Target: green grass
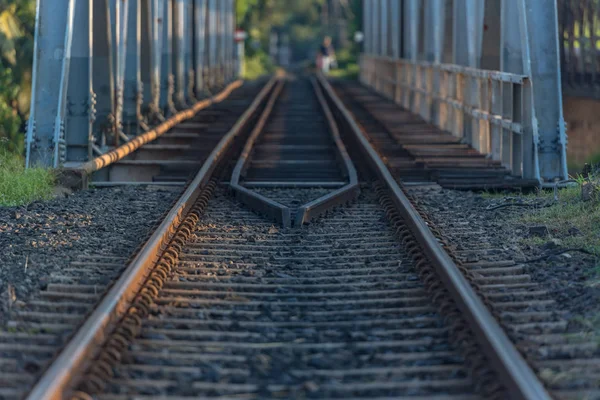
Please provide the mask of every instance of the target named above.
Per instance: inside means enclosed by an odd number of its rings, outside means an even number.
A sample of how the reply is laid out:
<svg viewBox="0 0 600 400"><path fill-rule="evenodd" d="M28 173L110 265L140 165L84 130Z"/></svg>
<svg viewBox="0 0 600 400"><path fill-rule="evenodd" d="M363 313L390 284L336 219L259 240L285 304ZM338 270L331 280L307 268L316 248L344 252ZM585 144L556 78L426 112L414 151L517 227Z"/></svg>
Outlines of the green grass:
<svg viewBox="0 0 600 400"><path fill-rule="evenodd" d="M344 68L333 69L329 72L329 76L336 78L358 79L360 71L359 65L355 63L347 63Z"/></svg>
<svg viewBox="0 0 600 400"><path fill-rule="evenodd" d="M243 77L248 80L253 80L261 77L268 74L272 74L275 70L275 68L270 59L269 56L263 53L258 53L257 55L251 56L245 58L244 66L244 70Z"/></svg>
<svg viewBox="0 0 600 400"><path fill-rule="evenodd" d="M44 200L52 197L54 189L54 175L51 170L36 168L25 169L23 159L19 156L2 149L0 149L0 206L15 206L27 204L37 200Z"/></svg>
<svg viewBox="0 0 600 400"><path fill-rule="evenodd" d="M581 189L582 179L576 178L578 183L568 187L559 189L557 193L557 200L552 190L541 190L535 193L518 195L519 200L523 202L546 205L550 203L550 206L525 208L523 212L512 218L529 226L540 225L545 225L551 234L549 238L539 238L535 237L524 239L527 244L538 246L547 243L549 239L555 238L561 240L563 248L582 248L600 257L600 201L581 201ZM483 194L487 198L507 197L505 195L491 194Z"/></svg>

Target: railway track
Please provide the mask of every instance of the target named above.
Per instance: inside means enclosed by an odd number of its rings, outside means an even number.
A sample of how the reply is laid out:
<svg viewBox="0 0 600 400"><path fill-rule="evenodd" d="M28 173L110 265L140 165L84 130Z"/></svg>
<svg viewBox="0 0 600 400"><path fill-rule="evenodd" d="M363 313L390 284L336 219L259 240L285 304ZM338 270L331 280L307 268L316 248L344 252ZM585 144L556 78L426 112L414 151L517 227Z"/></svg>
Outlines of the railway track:
<svg viewBox="0 0 600 400"><path fill-rule="evenodd" d="M168 215L107 291L100 296L90 284L62 288L98 304L27 393L29 399L62 398L136 399L151 398L344 398L420 398L451 399L501 398L544 399L549 395L446 252L413 207L326 82L300 78L291 81L272 79L228 134L223 137Z"/></svg>

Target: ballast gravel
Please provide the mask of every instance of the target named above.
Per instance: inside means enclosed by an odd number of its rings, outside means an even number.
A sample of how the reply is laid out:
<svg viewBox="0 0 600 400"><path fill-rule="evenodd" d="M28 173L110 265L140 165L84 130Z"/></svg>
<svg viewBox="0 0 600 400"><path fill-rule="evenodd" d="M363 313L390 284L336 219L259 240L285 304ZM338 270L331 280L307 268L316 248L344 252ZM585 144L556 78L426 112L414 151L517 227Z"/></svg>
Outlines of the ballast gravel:
<svg viewBox="0 0 600 400"><path fill-rule="evenodd" d="M153 187L126 187L118 188L94 189L68 194L47 202L35 202L26 206L0 208L0 316L4 317L9 306L25 302L28 298L46 285L53 273L66 266L81 254L117 257L128 257L150 231L153 225L169 208L181 189Z"/></svg>

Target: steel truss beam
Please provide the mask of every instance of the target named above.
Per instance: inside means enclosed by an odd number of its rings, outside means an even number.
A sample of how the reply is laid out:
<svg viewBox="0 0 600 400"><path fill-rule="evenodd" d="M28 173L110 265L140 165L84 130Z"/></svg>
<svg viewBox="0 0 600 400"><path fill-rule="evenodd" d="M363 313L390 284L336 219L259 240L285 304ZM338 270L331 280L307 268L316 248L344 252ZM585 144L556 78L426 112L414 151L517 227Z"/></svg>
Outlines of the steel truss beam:
<svg viewBox="0 0 600 400"><path fill-rule="evenodd" d="M66 164L83 162L149 129L167 115L194 104L197 98L205 97L215 86L231 81L235 75L233 49L235 0L53 0L37 2L37 8L31 109L27 132L27 166L59 167Z"/></svg>
<svg viewBox="0 0 600 400"><path fill-rule="evenodd" d="M556 0L455 0L451 2L444 0L363 0L363 23L365 35L364 57L361 63L361 81L410 108L418 109L421 115L435 123L443 124L438 113L449 96L455 96L464 109L461 113L455 113L452 131L460 134L477 149L502 162L517 175L538 180L545 186L567 179L566 147L567 143L566 129L563 117L557 8ZM459 69L428 67L422 63L440 65L445 62L473 69L494 69L525 77L523 85L499 81L485 82L478 77L482 74ZM519 132L495 123L485 122L480 115L489 108L487 116L495 115L505 121L518 121ZM491 94L502 99L492 105L485 103ZM390 57L403 62L399 65L388 62ZM447 10L446 4L452 4L452 8Z"/></svg>

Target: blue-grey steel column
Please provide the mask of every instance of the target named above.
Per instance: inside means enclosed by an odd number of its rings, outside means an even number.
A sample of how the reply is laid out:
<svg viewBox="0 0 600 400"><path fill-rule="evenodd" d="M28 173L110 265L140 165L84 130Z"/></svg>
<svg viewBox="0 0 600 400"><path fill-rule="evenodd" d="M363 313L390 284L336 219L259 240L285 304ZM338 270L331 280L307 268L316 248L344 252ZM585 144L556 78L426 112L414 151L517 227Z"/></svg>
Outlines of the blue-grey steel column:
<svg viewBox="0 0 600 400"><path fill-rule="evenodd" d="M220 0L219 19L219 47L218 45L219 53L219 81L222 85L224 83L226 78L225 74L226 66L226 28L228 8L227 5L227 0Z"/></svg>
<svg viewBox="0 0 600 400"><path fill-rule="evenodd" d="M454 0L453 5L453 47L452 45L453 52L452 63L465 66L469 65L469 61L468 44L470 40L467 25L467 11L466 9L468 0Z"/></svg>
<svg viewBox="0 0 600 400"><path fill-rule="evenodd" d="M163 54L164 23L165 7L165 0L152 0L152 89L151 87L152 94L151 111L152 117L158 121L164 120L163 113L164 107L161 107L161 74Z"/></svg>
<svg viewBox="0 0 600 400"><path fill-rule="evenodd" d="M485 7L485 0L454 0L454 20L453 43L454 64L478 68L480 64L481 56L481 48L483 33L483 26Z"/></svg>
<svg viewBox="0 0 600 400"><path fill-rule="evenodd" d="M373 19L373 25L372 32L373 30L374 48L374 54L380 57L381 53L381 42L382 44L380 28L381 22L381 0L373 0L374 4L373 5L374 11L372 15Z"/></svg>
<svg viewBox="0 0 600 400"><path fill-rule="evenodd" d="M26 166L33 166L54 167L58 162L56 155L58 148L55 138L55 126L61 122L60 105L61 88L65 83L60 81L64 63L68 50L64 47L71 44L66 41L67 26L72 22L74 11L74 0L58 0L52 3L40 1L37 3L31 102L30 117L28 124Z"/></svg>
<svg viewBox="0 0 600 400"><path fill-rule="evenodd" d="M529 45L526 39L526 34L521 33L526 24L525 16L518 7L503 1L501 12L501 40L500 44L502 55L500 62L501 71L530 76L529 53ZM532 132L536 129L530 122L529 126L523 123L521 136L514 135L510 129L501 128L500 137L494 139L499 141L500 155L503 165L517 173L521 170L523 178L540 179L537 156L537 133ZM502 83L502 102L499 111L505 119L512 120L514 116L514 89L511 83ZM524 155L523 160L514 159L514 146L521 146Z"/></svg>
<svg viewBox="0 0 600 400"><path fill-rule="evenodd" d="M184 21L185 21L184 40L184 59L186 82L186 96L190 105L196 102L195 91L195 80L194 57L194 38L193 21L194 17L193 4L193 0L185 0Z"/></svg>
<svg viewBox="0 0 600 400"><path fill-rule="evenodd" d="M112 16L111 21L114 21L114 39L116 55L114 59L115 67L115 108L113 112L113 116L114 120L113 125L114 141L113 145L117 147L120 143L120 139L127 139L123 134L122 126L123 121L125 86L125 76L127 53L127 38L128 16L128 0L113 2L109 1Z"/></svg>
<svg viewBox="0 0 600 400"><path fill-rule="evenodd" d="M175 74L175 91L176 107L180 109L187 108L186 95L187 86L185 58L185 19L185 12L186 0L175 0L173 11L173 30L174 38L173 42L174 46L173 59L173 66Z"/></svg>
<svg viewBox="0 0 600 400"><path fill-rule="evenodd" d="M66 121L65 126L66 154L61 158L61 162L79 162L86 161L90 158L92 149L92 123L94 115L94 98L92 90L92 53L92 20L93 16L89 1L76 1L74 18L75 22L72 41L71 59L68 80Z"/></svg>
<svg viewBox="0 0 600 400"><path fill-rule="evenodd" d="M207 0L194 0L195 2L194 14L195 22L195 68L196 88L197 96L201 97L205 90L204 75L205 62L206 42L206 6Z"/></svg>
<svg viewBox="0 0 600 400"><path fill-rule="evenodd" d="M173 114L177 111L174 105L174 80L172 59L173 55L173 4L174 0L164 0L164 13L162 19L162 62L160 74L161 74L161 83L160 106L165 115Z"/></svg>
<svg viewBox="0 0 600 400"><path fill-rule="evenodd" d="M522 31L529 45L529 59L524 60L529 63L532 82L539 138L538 148L539 156L539 168L541 177L546 183L568 178L566 149L567 145L566 127L563 116L560 57L559 52L558 21L556 0L519 0L519 8L525 17L521 19L525 24Z"/></svg>
<svg viewBox="0 0 600 400"><path fill-rule="evenodd" d="M113 114L115 107L114 63L112 21L108 0L98 0L92 2L93 6L93 52L92 63L93 77L92 84L95 95L95 116L93 124L94 145L98 145L97 150L101 152L106 150L107 143L113 133Z"/></svg>
<svg viewBox="0 0 600 400"><path fill-rule="evenodd" d="M153 0L140 0L139 6L140 18L140 77L137 110L137 117L139 125L143 131L149 130L148 121L149 113L152 109L153 93L152 88L153 84L152 80L153 72L153 21L152 14Z"/></svg>
<svg viewBox="0 0 600 400"><path fill-rule="evenodd" d="M419 0L405 0L404 7L405 5L404 16L404 50L405 52L404 57L414 62L418 61L418 33L420 29Z"/></svg>
<svg viewBox="0 0 600 400"><path fill-rule="evenodd" d="M425 30L425 38L424 42L425 48L425 59L430 62L441 63L442 57L443 45L445 29L445 6L446 2L443 0L427 0L426 3L425 15L427 27Z"/></svg>
<svg viewBox="0 0 600 400"><path fill-rule="evenodd" d="M396 59L400 58L401 54L401 49L400 38L401 40L400 30L402 25L401 20L401 9L400 2L396 0L391 0L391 7L391 37L392 57Z"/></svg>
<svg viewBox="0 0 600 400"><path fill-rule="evenodd" d="M125 20L127 32L125 37L126 55L124 75L123 108L123 131L128 136L136 136L139 132L138 130L137 109L141 78L140 73L140 15L138 4L141 0L128 0L128 14Z"/></svg>
<svg viewBox="0 0 600 400"><path fill-rule="evenodd" d="M379 0L380 18L380 44L381 42L380 51L380 55L385 56L389 56L388 38L389 38L388 26L389 13L388 4L388 0Z"/></svg>
<svg viewBox="0 0 600 400"><path fill-rule="evenodd" d="M208 0L209 2L208 28L209 44L208 80L209 84L209 89L212 90L216 82L217 60L217 47L218 43L217 32L217 18L218 14L217 7L217 0Z"/></svg>

